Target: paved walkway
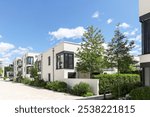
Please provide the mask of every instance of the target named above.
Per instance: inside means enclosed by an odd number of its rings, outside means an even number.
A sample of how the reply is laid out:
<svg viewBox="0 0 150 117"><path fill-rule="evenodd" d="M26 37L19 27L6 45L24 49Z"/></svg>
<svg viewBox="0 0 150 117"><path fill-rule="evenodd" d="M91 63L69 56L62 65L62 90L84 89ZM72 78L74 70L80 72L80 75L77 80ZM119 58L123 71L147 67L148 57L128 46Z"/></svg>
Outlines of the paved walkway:
<svg viewBox="0 0 150 117"><path fill-rule="evenodd" d="M48 90L44 89L36 88L24 85L24 84L19 83L15 83L8 81L3 81L1 78L0 81L0 100L28 100L32 99L39 100L69 100L80 99L81 97L69 95L70 94L61 93Z"/></svg>

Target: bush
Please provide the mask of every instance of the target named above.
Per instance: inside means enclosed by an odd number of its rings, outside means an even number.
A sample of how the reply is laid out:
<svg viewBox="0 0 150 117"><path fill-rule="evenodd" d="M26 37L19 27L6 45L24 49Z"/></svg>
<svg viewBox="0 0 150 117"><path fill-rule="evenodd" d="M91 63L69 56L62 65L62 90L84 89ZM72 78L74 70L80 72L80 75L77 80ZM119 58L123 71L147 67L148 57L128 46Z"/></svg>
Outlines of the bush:
<svg viewBox="0 0 150 117"><path fill-rule="evenodd" d="M140 81L140 76L136 74L99 74L101 75L97 75L96 74L95 79L99 79L99 93L102 94L108 93L112 93L112 88L113 90L115 86L116 88L116 84L117 85L121 86L119 84L123 85L121 84L132 83L136 83Z"/></svg>
<svg viewBox="0 0 150 117"><path fill-rule="evenodd" d="M25 84L30 85L31 81L29 78L23 78L22 80L21 78L21 83Z"/></svg>
<svg viewBox="0 0 150 117"><path fill-rule="evenodd" d="M85 97L91 96L95 95L91 92L87 92L87 93L83 95Z"/></svg>
<svg viewBox="0 0 150 117"><path fill-rule="evenodd" d="M129 93L130 98L133 100L150 100L150 87L139 87L141 88L137 88L133 90Z"/></svg>
<svg viewBox="0 0 150 117"><path fill-rule="evenodd" d="M112 94L114 98L125 97L127 93L128 94L129 94L131 90L132 90L138 87L141 87L143 85L139 82L135 83L126 83L120 84L116 85L118 84L114 85L114 86L112 90Z"/></svg>
<svg viewBox="0 0 150 117"><path fill-rule="evenodd" d="M45 88L56 91L61 92L67 92L67 90L68 88L66 83L64 82L59 81L56 81L52 82L48 82L45 87Z"/></svg>
<svg viewBox="0 0 150 117"><path fill-rule="evenodd" d="M90 94L88 93L92 93L92 91L90 85L86 83L80 82L80 83L75 85L73 88L73 93L74 95L83 96Z"/></svg>
<svg viewBox="0 0 150 117"><path fill-rule="evenodd" d="M8 78L4 77L3 76L3 80L6 80Z"/></svg>
<svg viewBox="0 0 150 117"><path fill-rule="evenodd" d="M35 80L31 81L30 85L33 86L40 87L44 88L46 86L46 82L44 80L34 79Z"/></svg>

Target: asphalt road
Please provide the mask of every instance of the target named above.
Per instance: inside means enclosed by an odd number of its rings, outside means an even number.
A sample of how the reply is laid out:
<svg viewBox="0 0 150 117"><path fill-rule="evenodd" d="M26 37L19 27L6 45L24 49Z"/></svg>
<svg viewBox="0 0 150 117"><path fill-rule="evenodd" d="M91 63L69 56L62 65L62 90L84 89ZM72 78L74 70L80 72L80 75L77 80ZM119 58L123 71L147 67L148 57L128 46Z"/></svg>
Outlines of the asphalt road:
<svg viewBox="0 0 150 117"><path fill-rule="evenodd" d="M80 99L81 97L69 95L70 94L55 92L50 90L38 88L32 87L19 83L15 83L8 81L3 81L1 78L0 81L0 100L30 100L34 99L35 100L69 100Z"/></svg>

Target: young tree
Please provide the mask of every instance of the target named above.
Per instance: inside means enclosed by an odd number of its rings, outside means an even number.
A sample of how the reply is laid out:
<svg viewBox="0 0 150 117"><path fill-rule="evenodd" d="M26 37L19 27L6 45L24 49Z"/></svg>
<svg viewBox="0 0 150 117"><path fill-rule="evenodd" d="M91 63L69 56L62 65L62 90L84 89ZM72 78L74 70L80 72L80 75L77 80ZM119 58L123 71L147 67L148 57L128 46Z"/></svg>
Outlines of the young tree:
<svg viewBox="0 0 150 117"><path fill-rule="evenodd" d="M89 26L83 35L82 41L84 41L81 44L81 48L79 48L76 54L76 58L77 57L79 58L77 64L77 71L86 72L90 73L90 78L92 78L92 73L97 72L101 72L103 67L103 62L104 48L102 44L103 44L104 40L104 39L101 33L101 30L98 30L98 28L93 28L95 27L91 26L90 27Z"/></svg>
<svg viewBox="0 0 150 117"><path fill-rule="evenodd" d="M128 41L126 36L120 32L119 25L117 25L117 27L114 33L114 36L111 41L108 45L108 49L106 51L106 55L108 56L104 57L107 59L108 65L110 67L114 67L118 69L118 73L125 73L128 68L129 70L130 65L134 63L133 56L129 53L132 49L134 46L134 41L130 41L130 42Z"/></svg>
<svg viewBox="0 0 150 117"><path fill-rule="evenodd" d="M3 70L4 69L0 68L0 76L2 76L3 72Z"/></svg>

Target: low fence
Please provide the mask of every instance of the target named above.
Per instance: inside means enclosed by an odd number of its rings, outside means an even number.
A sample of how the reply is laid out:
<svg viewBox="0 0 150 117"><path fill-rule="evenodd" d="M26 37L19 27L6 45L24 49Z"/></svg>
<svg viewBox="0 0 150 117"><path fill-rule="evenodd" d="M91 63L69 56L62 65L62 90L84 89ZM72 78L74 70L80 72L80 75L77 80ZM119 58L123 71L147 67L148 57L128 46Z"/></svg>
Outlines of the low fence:
<svg viewBox="0 0 150 117"><path fill-rule="evenodd" d="M95 95L99 95L99 80L97 79L63 79L62 81L66 82L69 86L73 87L75 85L80 83L81 82L87 83L91 86L92 90Z"/></svg>

